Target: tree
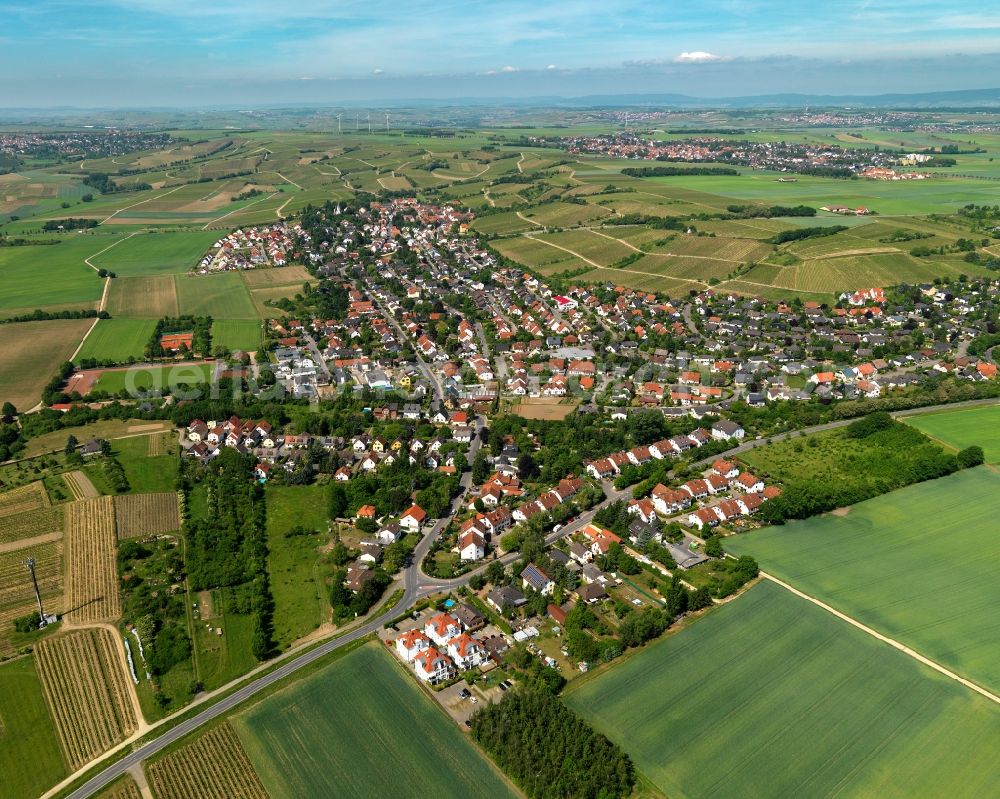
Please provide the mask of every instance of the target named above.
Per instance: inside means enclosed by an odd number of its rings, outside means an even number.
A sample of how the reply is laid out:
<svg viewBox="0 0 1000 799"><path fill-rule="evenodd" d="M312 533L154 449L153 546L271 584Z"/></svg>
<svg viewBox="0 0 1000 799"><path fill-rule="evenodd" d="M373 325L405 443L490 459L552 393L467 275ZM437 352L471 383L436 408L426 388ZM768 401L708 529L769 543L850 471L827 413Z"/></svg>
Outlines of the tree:
<svg viewBox="0 0 1000 799"><path fill-rule="evenodd" d="M7 417L12 417L17 415L17 411L15 406L10 402L8 401L3 403L2 410L0 410L0 415Z"/></svg>
<svg viewBox="0 0 1000 799"><path fill-rule="evenodd" d="M705 538L704 553L708 556L714 558L722 558L724 553L720 538L716 535L712 535Z"/></svg>
<svg viewBox="0 0 1000 799"><path fill-rule="evenodd" d="M346 488L338 481L334 480L329 485L327 492L327 516L332 519L343 518L348 508L348 498Z"/></svg>
<svg viewBox="0 0 1000 799"><path fill-rule="evenodd" d="M485 573L486 579L493 585L500 585L505 580L505 570L503 564L497 560L493 560L487 567Z"/></svg>
<svg viewBox="0 0 1000 799"><path fill-rule="evenodd" d="M519 477L523 480L528 480L536 478L541 474L539 467L530 453L523 453L518 460L518 471Z"/></svg>
<svg viewBox="0 0 1000 799"><path fill-rule="evenodd" d="M74 435L70 434L67 438L66 443L64 448L64 452L67 456L71 455L75 453L78 446L78 440Z"/></svg>
<svg viewBox="0 0 1000 799"><path fill-rule="evenodd" d="M472 480L473 484L478 485L484 483L489 476L490 471L488 459L484 451L481 448L476 454L472 466Z"/></svg>
<svg viewBox="0 0 1000 799"><path fill-rule="evenodd" d="M966 448L957 453L956 457L961 468L971 468L983 464L985 460L984 450L980 446L974 445Z"/></svg>

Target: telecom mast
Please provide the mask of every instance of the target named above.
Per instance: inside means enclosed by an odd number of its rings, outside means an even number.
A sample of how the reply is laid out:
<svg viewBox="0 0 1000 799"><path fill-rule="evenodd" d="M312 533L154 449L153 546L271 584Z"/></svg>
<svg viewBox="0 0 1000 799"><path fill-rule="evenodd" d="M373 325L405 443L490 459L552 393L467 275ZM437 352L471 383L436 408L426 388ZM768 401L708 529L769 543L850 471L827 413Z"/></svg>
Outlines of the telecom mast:
<svg viewBox="0 0 1000 799"><path fill-rule="evenodd" d="M33 557L29 557L25 562L26 567L30 573L34 591L38 607L39 616L40 618L39 629L57 621L56 615L47 616L44 610L41 596L37 581L35 569L36 563Z"/></svg>

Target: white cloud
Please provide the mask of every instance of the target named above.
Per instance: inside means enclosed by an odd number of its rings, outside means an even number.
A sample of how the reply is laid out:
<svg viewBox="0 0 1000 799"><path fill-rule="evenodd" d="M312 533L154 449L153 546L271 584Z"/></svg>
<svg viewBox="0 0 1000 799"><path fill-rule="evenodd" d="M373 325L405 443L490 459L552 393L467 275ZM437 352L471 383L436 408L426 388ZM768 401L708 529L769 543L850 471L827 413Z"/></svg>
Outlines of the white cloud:
<svg viewBox="0 0 1000 799"><path fill-rule="evenodd" d="M520 71L519 68L509 65L503 67L500 71L504 73L512 73Z"/></svg>
<svg viewBox="0 0 1000 799"><path fill-rule="evenodd" d="M725 60L722 56L703 51L693 51L689 52L682 52L672 60L676 63L701 63Z"/></svg>
<svg viewBox="0 0 1000 799"><path fill-rule="evenodd" d="M384 70L380 68L375 68L377 69L374 69L372 74L376 75L380 75L384 74Z"/></svg>
<svg viewBox="0 0 1000 799"><path fill-rule="evenodd" d="M554 70L557 68L555 64L550 64L548 65L547 65L546 69L550 70Z"/></svg>

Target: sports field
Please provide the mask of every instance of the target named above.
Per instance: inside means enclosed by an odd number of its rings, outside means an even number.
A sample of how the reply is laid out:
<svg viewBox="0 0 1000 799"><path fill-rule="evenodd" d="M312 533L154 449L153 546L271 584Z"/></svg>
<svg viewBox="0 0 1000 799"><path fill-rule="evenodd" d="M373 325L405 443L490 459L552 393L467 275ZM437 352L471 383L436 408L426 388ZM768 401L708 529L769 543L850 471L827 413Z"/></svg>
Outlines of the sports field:
<svg viewBox="0 0 1000 799"><path fill-rule="evenodd" d="M105 391L111 394L115 394L123 390L161 390L180 385L193 385L205 383L210 380L214 367L212 363L201 363L170 366L137 367L104 372L93 386L93 391Z"/></svg>
<svg viewBox="0 0 1000 799"><path fill-rule="evenodd" d="M273 695L233 718L232 722L246 752L272 799L301 799L336 796L367 797L401 796L467 799L473 797L511 797L515 795L490 763L416 685L379 643L370 643L343 657L308 678Z"/></svg>
<svg viewBox="0 0 1000 799"><path fill-rule="evenodd" d="M994 516L986 508L1000 493L1000 475L988 467L981 467L901 489L851 507L846 515L829 514L726 539L727 551L755 556L763 570L770 573L994 692L1000 691L1000 541Z"/></svg>
<svg viewBox="0 0 1000 799"><path fill-rule="evenodd" d="M232 351L239 350L250 353L255 353L260 347L262 338L261 323L255 320L233 319L213 320L211 335L213 347L222 345Z"/></svg>
<svg viewBox="0 0 1000 799"><path fill-rule="evenodd" d="M982 447L988 463L1000 463L1000 403L990 406L918 415L904 419L907 423L947 445L959 450L974 445Z"/></svg>
<svg viewBox="0 0 1000 799"><path fill-rule="evenodd" d="M631 755L641 773L672 799L772 797L870 797L879 799L991 795L1000 779L1000 761L992 755L1000 743L1000 707L767 580L733 601L595 678L578 682L565 700Z"/></svg>

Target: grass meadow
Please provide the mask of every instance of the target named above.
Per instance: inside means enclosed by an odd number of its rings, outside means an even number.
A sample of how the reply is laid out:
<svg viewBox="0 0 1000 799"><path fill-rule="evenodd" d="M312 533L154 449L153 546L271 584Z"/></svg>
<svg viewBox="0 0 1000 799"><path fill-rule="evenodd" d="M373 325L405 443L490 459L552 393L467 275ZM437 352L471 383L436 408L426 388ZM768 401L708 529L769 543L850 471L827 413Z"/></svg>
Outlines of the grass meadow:
<svg viewBox="0 0 1000 799"><path fill-rule="evenodd" d="M1000 462L1000 403L990 406L918 415L904 419L907 423L917 428L930 437L958 450L974 445L982 446L988 463L996 464Z"/></svg>
<svg viewBox="0 0 1000 799"><path fill-rule="evenodd" d="M123 319L113 318L100 320L87 338L79 354L78 359L89 358L113 360L117 362L125 361L130 357L141 358L157 323L151 319Z"/></svg>
<svg viewBox="0 0 1000 799"><path fill-rule="evenodd" d="M237 272L227 272L215 275L177 275L175 279L180 313L201 316L207 315L221 319L257 319L257 313L245 283Z"/></svg>
<svg viewBox="0 0 1000 799"><path fill-rule="evenodd" d="M941 796L982 796L992 793L1000 777L1000 762L991 754L1000 743L1000 708L961 685L941 675L773 583L764 581L733 601L591 679L578 680L566 696L567 703L628 752L642 774L670 799L742 799L749 796L911 798Z"/></svg>
<svg viewBox="0 0 1000 799"><path fill-rule="evenodd" d="M214 319L211 333L213 346L225 346L231 351L240 350L251 353L256 352L260 346L262 338L261 324L256 320L230 319Z"/></svg>
<svg viewBox="0 0 1000 799"><path fill-rule="evenodd" d="M1000 585L995 577L1000 566L1000 541L993 516L983 510L992 499L1000 495L1000 475L988 467L981 467L901 489L850 507L846 515L829 514L728 538L725 549L737 555L752 554L766 571L975 682L995 692L1000 690Z"/></svg>
<svg viewBox="0 0 1000 799"><path fill-rule="evenodd" d="M321 624L330 620L330 604L324 578L332 569L324 565L317 547L328 540L325 492L324 486L267 486L268 569L274 604L274 635L279 648L284 649L300 638L312 632ZM319 536L284 536L296 525L319 531Z"/></svg>
<svg viewBox="0 0 1000 799"><path fill-rule="evenodd" d="M334 796L371 797L397 796L465 799L507 797L516 795L491 764L417 685L380 643L370 643L340 658L304 680L274 694L230 720L271 799L304 799Z"/></svg>
<svg viewBox="0 0 1000 799"><path fill-rule="evenodd" d="M20 799L31 796L38 796L65 775L66 768L32 657L22 657L0 665L0 775L0 799Z"/></svg>
<svg viewBox="0 0 1000 799"><path fill-rule="evenodd" d="M84 263L84 259L118 240L116 236L97 234L63 234L56 245L8 247L0 248L0 279L4 288L0 295L0 313L11 316L37 309L95 307L102 295L104 284L95 271Z"/></svg>

